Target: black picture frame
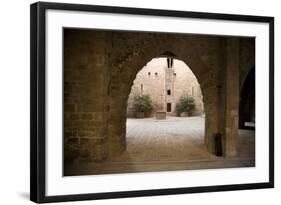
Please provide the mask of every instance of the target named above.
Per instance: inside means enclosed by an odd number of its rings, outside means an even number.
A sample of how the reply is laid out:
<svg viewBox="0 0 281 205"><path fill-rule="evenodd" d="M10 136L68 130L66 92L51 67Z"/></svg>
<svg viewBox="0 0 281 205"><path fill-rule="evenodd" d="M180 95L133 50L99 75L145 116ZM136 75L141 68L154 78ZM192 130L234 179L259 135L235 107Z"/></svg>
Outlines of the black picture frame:
<svg viewBox="0 0 281 205"><path fill-rule="evenodd" d="M30 74L30 106L31 110L30 117L30 199L35 202L40 203L85 200L91 200L115 198L134 197L162 195L210 192L251 189L274 188L274 17L239 15L211 13L194 12L150 9L102 6L75 4L55 3L39 2L31 5L30 10L30 63L31 67ZM46 129L45 125L46 107L46 95L45 91L46 87L45 75L46 73L45 66L46 62L45 55L45 41L46 33L45 29L46 21L46 9L94 12L144 15L178 17L185 18L206 19L253 22L261 22L269 24L269 117L269 181L261 183L237 184L198 187L145 190L117 192L97 193L51 196L46 196L45 187L46 166L45 165L45 149L46 141L45 137Z"/></svg>

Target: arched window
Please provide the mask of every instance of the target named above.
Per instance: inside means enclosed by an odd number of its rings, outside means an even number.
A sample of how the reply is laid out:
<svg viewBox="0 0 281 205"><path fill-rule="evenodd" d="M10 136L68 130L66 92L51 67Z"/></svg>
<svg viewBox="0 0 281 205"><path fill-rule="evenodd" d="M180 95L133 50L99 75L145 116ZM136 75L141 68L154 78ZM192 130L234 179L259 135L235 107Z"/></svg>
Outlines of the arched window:
<svg viewBox="0 0 281 205"><path fill-rule="evenodd" d="M173 66L173 58L167 58L167 66L168 68L172 68Z"/></svg>

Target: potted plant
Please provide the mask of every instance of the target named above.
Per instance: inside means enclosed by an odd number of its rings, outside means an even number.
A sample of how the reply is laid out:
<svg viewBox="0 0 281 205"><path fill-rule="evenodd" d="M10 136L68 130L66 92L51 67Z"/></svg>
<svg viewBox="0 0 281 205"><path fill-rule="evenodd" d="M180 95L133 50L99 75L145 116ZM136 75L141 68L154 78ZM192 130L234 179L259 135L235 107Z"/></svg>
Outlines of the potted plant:
<svg viewBox="0 0 281 205"><path fill-rule="evenodd" d="M135 100L134 106L136 111L136 117L139 118L143 118L145 117L145 113L147 113L151 111L153 107L152 105L152 101L149 95L142 95L140 96L136 96L134 100Z"/></svg>
<svg viewBox="0 0 281 205"><path fill-rule="evenodd" d="M180 101L176 104L176 108L177 114L178 116L185 117L189 116L191 111L194 110L195 106L195 101L193 97L189 96L183 96L178 100Z"/></svg>

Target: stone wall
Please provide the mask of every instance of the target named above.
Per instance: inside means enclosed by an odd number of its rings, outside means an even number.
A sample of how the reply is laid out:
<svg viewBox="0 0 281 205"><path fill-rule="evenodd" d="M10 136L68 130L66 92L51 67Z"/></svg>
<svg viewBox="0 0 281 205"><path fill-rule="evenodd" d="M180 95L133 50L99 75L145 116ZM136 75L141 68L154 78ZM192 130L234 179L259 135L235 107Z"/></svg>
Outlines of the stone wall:
<svg viewBox="0 0 281 205"><path fill-rule="evenodd" d="M176 116L176 105L179 101L180 97L185 96L192 96L195 100L195 108L191 114L194 116L203 114L204 110L202 99L202 95L200 86L196 78L188 66L182 61L175 59L171 60L173 61L172 67L168 68L167 58L159 57L161 58L154 58L143 67L138 73L135 80L130 93L128 101L127 110L127 117L136 117L136 112L134 106L134 97L140 95L147 94L151 97L153 104L153 110L150 114L150 116L155 116L155 112L160 111L166 111L168 115ZM167 109L167 103L171 103L171 112L168 112ZM169 94L167 93L169 89Z"/></svg>
<svg viewBox="0 0 281 205"><path fill-rule="evenodd" d="M126 124L127 102L136 75L150 60L156 57L173 57L181 60L191 68L201 87L206 117L205 123L205 139L206 149L213 154L216 146L214 137L217 133L221 133L224 139L224 156L235 156L235 140L237 136L238 107L236 103L239 99L240 79L244 79L247 71L254 66L253 55L254 40L247 38L216 36L134 32L109 31L93 30L64 29L64 146L65 162L77 162L102 161L109 157L123 152L126 148Z"/></svg>
<svg viewBox="0 0 281 205"><path fill-rule="evenodd" d="M95 161L100 161L106 158L108 150L106 145L107 125L107 117L108 113L107 100L106 72L107 66L107 57L106 50L107 45L105 32L98 32L70 30L65 30L64 33L64 141L65 161L72 161L74 160L81 161L88 159ZM103 72L98 72L98 70L103 70Z"/></svg>

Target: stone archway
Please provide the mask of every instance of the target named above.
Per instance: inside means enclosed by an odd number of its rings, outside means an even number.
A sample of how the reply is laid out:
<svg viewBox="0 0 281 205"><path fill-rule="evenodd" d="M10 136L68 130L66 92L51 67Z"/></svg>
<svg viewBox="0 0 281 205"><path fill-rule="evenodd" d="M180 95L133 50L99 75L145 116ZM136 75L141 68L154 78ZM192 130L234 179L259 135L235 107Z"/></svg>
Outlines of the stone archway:
<svg viewBox="0 0 281 205"><path fill-rule="evenodd" d="M210 152L214 153L214 133L219 133L218 118L218 105L220 96L218 94L219 89L214 79L210 80L210 76L215 77L216 73L206 65L200 57L203 54L197 51L197 47L190 38L189 43L183 44L180 39L173 39L173 43L163 43L163 39L159 38L158 39L154 39L146 44L145 48L141 48L139 47L118 64L119 72L116 76L112 77L110 86L110 93L109 91L111 102L110 119L116 119L109 122L109 127L110 145L109 150L110 155L114 155L120 153L126 149L126 116L127 100L134 80L137 74L147 62L156 56L161 56L177 58L182 60L191 67L201 86L202 94L204 97L204 101L206 117L205 134L205 143L206 147ZM120 118L115 118L118 114ZM166 39L169 42L172 40ZM178 46L173 46L174 44Z"/></svg>
<svg viewBox="0 0 281 205"><path fill-rule="evenodd" d="M206 148L210 153L215 153L215 136L221 135L224 156L234 156L236 152L236 138L238 134L239 78L240 67L244 55L240 56L241 40L237 37L231 37L162 33L82 30L76 29L64 29L64 132L65 156L72 161L102 161L113 155L120 153L126 149L126 103L132 85L138 71L150 60L156 56L175 56L183 61L191 68L201 87L204 103L206 116L205 127L205 142ZM244 53L250 53L246 49Z"/></svg>

